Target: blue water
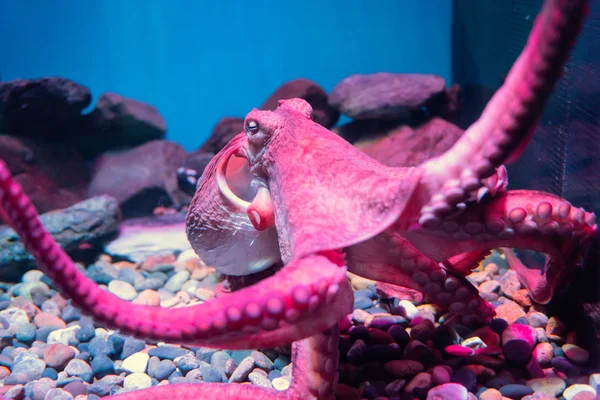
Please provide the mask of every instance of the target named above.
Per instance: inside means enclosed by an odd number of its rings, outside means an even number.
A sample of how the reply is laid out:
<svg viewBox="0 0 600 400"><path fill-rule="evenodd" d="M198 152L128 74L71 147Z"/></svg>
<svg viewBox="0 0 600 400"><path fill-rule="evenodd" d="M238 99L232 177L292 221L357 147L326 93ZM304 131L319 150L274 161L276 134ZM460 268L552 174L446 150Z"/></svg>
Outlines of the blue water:
<svg viewBox="0 0 600 400"><path fill-rule="evenodd" d="M90 87L95 99L104 91L112 91L150 103L158 108L167 121L169 138L192 150L202 143L221 116L243 116L253 107L258 107L276 87L288 80L302 77L314 80L329 91L343 78L353 73L394 72L437 73L449 80L451 73L451 0L431 0L425 5L419 0L341 1L308 0L296 2L271 1L125 0L21 0L17 1L0 1L0 70L3 80L53 75L67 77Z"/></svg>

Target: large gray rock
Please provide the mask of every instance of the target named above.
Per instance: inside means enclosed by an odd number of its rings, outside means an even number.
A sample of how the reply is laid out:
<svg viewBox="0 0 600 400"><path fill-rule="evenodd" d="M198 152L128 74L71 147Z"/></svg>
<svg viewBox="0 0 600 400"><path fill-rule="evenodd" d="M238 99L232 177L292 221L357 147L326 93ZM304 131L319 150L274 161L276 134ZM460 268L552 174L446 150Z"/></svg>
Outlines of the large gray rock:
<svg viewBox="0 0 600 400"><path fill-rule="evenodd" d="M127 98L115 93L104 93L99 98L92 112L86 115L81 131L72 138L77 142L79 150L87 157L93 157L106 151L129 148L140 145L149 141L163 138L166 132L166 122L157 109L149 104L133 99Z"/></svg>
<svg viewBox="0 0 600 400"><path fill-rule="evenodd" d="M75 204L67 208L46 213L40 216L42 224L66 252L74 251L82 244L98 241L117 231L120 219L120 210L116 200L108 196L98 196ZM5 225L0 227L0 280L16 280L26 271L36 266L35 260L25 249L19 237L13 229Z"/></svg>
<svg viewBox="0 0 600 400"><path fill-rule="evenodd" d="M157 206L170 206L179 207L189 202L190 197L179 188L177 177L177 170L188 153L179 145L165 140L156 140L144 144L127 151L107 153L98 158L95 164L88 192L90 196L105 194L109 195L118 200L125 218L150 215Z"/></svg>
<svg viewBox="0 0 600 400"><path fill-rule="evenodd" d="M329 104L341 111L342 114L355 119L404 119L437 97L445 97L445 80L441 76L425 74L410 74L377 73L373 74L358 74L350 76L338 83L329 96Z"/></svg>
<svg viewBox="0 0 600 400"><path fill-rule="evenodd" d="M88 88L67 79L56 77L45 77L38 79L21 79L0 83L0 133L6 133L23 136L63 136L73 124L82 119L81 112L91 103L91 95Z"/></svg>

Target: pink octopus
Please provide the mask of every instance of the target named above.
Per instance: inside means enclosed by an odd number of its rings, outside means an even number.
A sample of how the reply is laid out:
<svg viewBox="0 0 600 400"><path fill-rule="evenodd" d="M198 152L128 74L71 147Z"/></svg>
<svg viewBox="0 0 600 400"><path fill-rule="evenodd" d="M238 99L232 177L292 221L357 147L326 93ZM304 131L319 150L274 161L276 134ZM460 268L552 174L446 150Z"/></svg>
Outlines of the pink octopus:
<svg viewBox="0 0 600 400"><path fill-rule="evenodd" d="M581 27L587 8L587 0L547 0L536 22L527 45L503 84L477 121L448 152L417 167L395 168L383 165L311 120L311 105L300 99L281 101L277 111L252 110L245 119L245 131L233 139L209 164L201 179L187 216L187 236L200 258L226 275L243 276L259 273L280 262L284 266L273 275L240 290L196 306L172 309L132 304L103 290L85 276L41 225L34 207L0 161L0 201L3 217L15 229L40 265L76 306L106 326L142 338L228 349L268 348L292 343L293 370L291 387L284 392L247 385L207 383L157 386L149 389L116 395L114 399L246 398L251 399L333 399L337 382L338 322L352 311L353 294L345 272L422 291L439 305L463 317L464 322L489 321L494 312L464 277L492 247L521 247L546 253L549 258L543 270L530 270L517 262L518 274L536 302L548 302L558 284L578 260L597 228L594 216L556 196L538 191L507 191L503 164L519 156L533 134L537 121L556 82Z"/></svg>

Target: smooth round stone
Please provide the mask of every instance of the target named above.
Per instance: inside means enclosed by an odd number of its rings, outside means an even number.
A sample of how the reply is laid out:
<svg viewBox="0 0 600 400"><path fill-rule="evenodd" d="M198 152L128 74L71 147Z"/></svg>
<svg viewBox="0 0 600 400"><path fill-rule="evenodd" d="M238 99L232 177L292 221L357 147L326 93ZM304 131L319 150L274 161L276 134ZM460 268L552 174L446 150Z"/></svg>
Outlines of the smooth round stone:
<svg viewBox="0 0 600 400"><path fill-rule="evenodd" d="M118 271L118 279L129 283L134 286L136 283L141 281L145 279L143 275L139 272L132 268L123 268Z"/></svg>
<svg viewBox="0 0 600 400"><path fill-rule="evenodd" d="M417 315L419 311L415 305L411 302L407 300L400 300L399 305L400 308L401 306L404 310L405 311L399 315L403 316L409 320L411 320Z"/></svg>
<svg viewBox="0 0 600 400"><path fill-rule="evenodd" d="M411 339L409 334L404 327L397 325L392 325L388 330L388 335L389 335L393 338L395 342L401 346L404 346L409 343Z"/></svg>
<svg viewBox="0 0 600 400"><path fill-rule="evenodd" d="M377 316L370 321L369 326L375 328L382 330L386 330L390 327L394 325L406 324L409 322L405 318L401 316L396 316L391 315L387 316Z"/></svg>
<svg viewBox="0 0 600 400"><path fill-rule="evenodd" d="M547 342L543 342L536 345L533 351L533 356L538 363L542 366L547 366L551 363L554 356L554 350L551 344Z"/></svg>
<svg viewBox="0 0 600 400"><path fill-rule="evenodd" d="M146 289L141 292L133 301L134 304L140 304L152 306L156 306L160 305L160 296L155 290Z"/></svg>
<svg viewBox="0 0 600 400"><path fill-rule="evenodd" d="M38 270L31 270L26 272L25 272L22 277L22 281L23 283L34 282L39 282L45 274L42 271Z"/></svg>
<svg viewBox="0 0 600 400"><path fill-rule="evenodd" d="M400 359L402 358L402 352L400 346L395 343L389 345L381 344L376 344L368 346L365 350L362 360L363 363L370 362L375 362L384 363L388 361Z"/></svg>
<svg viewBox="0 0 600 400"><path fill-rule="evenodd" d="M266 372L266 373L270 371L274 368L274 364L273 363L266 355L259 351L253 351L250 355L254 358L256 367L260 368Z"/></svg>
<svg viewBox="0 0 600 400"><path fill-rule="evenodd" d="M146 290L150 290L155 291L163 287L165 280L161 278L157 277L151 277L153 278L148 278L142 281L135 284L135 289L138 291L142 292Z"/></svg>
<svg viewBox="0 0 600 400"><path fill-rule="evenodd" d="M477 383L477 377L474 372L467 368L460 368L453 374L452 378L452 382L457 383L465 387L469 391L473 392L475 390Z"/></svg>
<svg viewBox="0 0 600 400"><path fill-rule="evenodd" d="M566 344L562 346L563 352L568 360L577 364L585 364L589 359L590 355L588 351L576 345L572 344Z"/></svg>
<svg viewBox="0 0 600 400"><path fill-rule="evenodd" d="M176 366L182 373L187 374L190 370L196 369L200 367L200 361L193 354L187 354L182 356L175 359Z"/></svg>
<svg viewBox="0 0 600 400"><path fill-rule="evenodd" d="M273 370L269 372L268 375L269 380L273 381L271 380L278 378L282 376L281 372L278 370Z"/></svg>
<svg viewBox="0 0 600 400"><path fill-rule="evenodd" d="M87 342L91 340L95 337L95 331L94 327L90 324L83 324L74 336L81 342Z"/></svg>
<svg viewBox="0 0 600 400"><path fill-rule="evenodd" d="M28 323L20 326L17 330L15 335L16 339L24 343L30 343L34 341L35 340L36 332L36 326L30 323Z"/></svg>
<svg viewBox="0 0 600 400"><path fill-rule="evenodd" d="M143 340L127 336L129 337L125 338L120 357L121 359L125 359L131 355L135 353L139 352L145 348L145 343Z"/></svg>
<svg viewBox="0 0 600 400"><path fill-rule="evenodd" d="M190 273L187 271L181 271L176 273L168 279L164 286L164 289L170 292L174 293L180 290L185 282L190 278Z"/></svg>
<svg viewBox="0 0 600 400"><path fill-rule="evenodd" d="M554 359L553 357L551 364L553 368L568 375L573 371L575 370L575 368L566 358L562 357L555 357Z"/></svg>
<svg viewBox="0 0 600 400"><path fill-rule="evenodd" d="M509 384L500 388L500 392L503 396L508 397L512 399L519 399L525 396L530 395L534 393L533 389L526 385L518 384Z"/></svg>
<svg viewBox="0 0 600 400"><path fill-rule="evenodd" d="M480 400L503 400L503 398L502 394L499 390L492 388L488 388L490 389L487 389L482 392L481 393L478 398Z"/></svg>
<svg viewBox="0 0 600 400"><path fill-rule="evenodd" d="M41 378L42 374L46 367L46 363L42 360L38 359L27 359L20 362L15 362L15 363L12 369L12 375L17 375L22 374L27 377L31 381L36 380ZM6 380L4 383L7 384Z"/></svg>
<svg viewBox="0 0 600 400"><path fill-rule="evenodd" d="M64 329L53 330L47 334L47 343L51 344L56 343L68 344L76 338L75 336L80 327L79 325L75 325ZM38 330L38 336L40 331Z"/></svg>
<svg viewBox="0 0 600 400"><path fill-rule="evenodd" d="M254 357L248 356L241 361L237 367L233 372L229 380L229 383L239 383L245 381L250 373L254 367Z"/></svg>
<svg viewBox="0 0 600 400"><path fill-rule="evenodd" d="M573 400L574 397L578 394L582 392L588 392L595 395L596 394L594 390L591 386L584 384L574 384L565 389L562 395L565 399L566 400Z"/></svg>
<svg viewBox="0 0 600 400"><path fill-rule="evenodd" d="M290 385L290 380L287 376L284 376L273 379L272 384L275 389L279 391L283 391L288 389Z"/></svg>
<svg viewBox="0 0 600 400"><path fill-rule="evenodd" d="M359 339L355 342L354 342L346 354L348 361L352 363L356 363L361 361L365 353L367 346L364 341Z"/></svg>
<svg viewBox="0 0 600 400"><path fill-rule="evenodd" d="M527 381L527 385L532 388L536 392L540 392L550 397L557 397L565 390L566 386L565 382L561 378L555 377L547 377L543 378L538 378Z"/></svg>
<svg viewBox="0 0 600 400"><path fill-rule="evenodd" d="M139 390L148 388L152 386L152 381L151 377L144 373L134 373L125 377L123 383L123 388L129 390Z"/></svg>
<svg viewBox="0 0 600 400"><path fill-rule="evenodd" d="M192 354L189 350L182 348L178 347L166 346L160 346L162 347L157 347L149 350L148 353L151 356L155 356L161 359L166 359L173 360L178 357L182 356L186 354Z"/></svg>
<svg viewBox="0 0 600 400"><path fill-rule="evenodd" d="M424 321L412 327L410 334L412 338L420 341L424 342L431 339L435 336L435 328L432 322L428 320L424 320Z"/></svg>
<svg viewBox="0 0 600 400"><path fill-rule="evenodd" d="M113 280L108 283L108 291L113 294L122 299L129 301L133 300L137 296L137 292L133 286L129 283L124 281L118 280Z"/></svg>
<svg viewBox="0 0 600 400"><path fill-rule="evenodd" d="M540 312L534 311L529 311L531 312L527 313L526 317L528 324L534 328L545 328L548 322L549 318L544 314Z"/></svg>
<svg viewBox="0 0 600 400"><path fill-rule="evenodd" d="M516 363L524 363L529 360L537 340L537 336L534 329L528 325L512 324L505 329L502 334L502 340L504 352L507 359Z"/></svg>
<svg viewBox="0 0 600 400"><path fill-rule="evenodd" d="M405 392L414 394L421 393L425 393L432 385L432 379L430 374L426 372L420 372L414 377L410 381L405 388Z"/></svg>
<svg viewBox="0 0 600 400"><path fill-rule="evenodd" d="M500 283L494 280L490 280L492 281L487 281L480 284L479 287L479 291L485 293L497 293L500 288Z"/></svg>
<svg viewBox="0 0 600 400"><path fill-rule="evenodd" d="M53 388L55 389L50 389L47 393L44 399L44 400L48 399L57 400L73 400L74 398L72 394L60 388Z"/></svg>
<svg viewBox="0 0 600 400"><path fill-rule="evenodd" d="M152 377L160 381L168 378L172 373L176 371L176 367L173 362L174 361L168 360L162 360L154 369L150 375Z"/></svg>
<svg viewBox="0 0 600 400"><path fill-rule="evenodd" d="M467 347L462 345L456 344L448 346L447 345L444 349L444 350L447 354L455 356L464 357L468 356L473 355L474 352L473 349Z"/></svg>
<svg viewBox="0 0 600 400"><path fill-rule="evenodd" d="M268 377L256 372L251 372L248 376L248 380L254 384L255 385L266 388L272 388L273 386L271 382L268 378Z"/></svg>
<svg viewBox="0 0 600 400"><path fill-rule="evenodd" d="M372 307L373 305L373 300L367 297L356 297L354 300L353 308L356 309L360 309L365 310Z"/></svg>
<svg viewBox="0 0 600 400"><path fill-rule="evenodd" d="M142 373L146 372L146 368L147 368L150 357L147 353L135 353L123 360L122 369L129 373Z"/></svg>
<svg viewBox="0 0 600 400"><path fill-rule="evenodd" d="M92 359L91 364L92 371L94 376L98 378L104 377L104 376L109 374L113 374L115 369L113 361L109 357L105 355L98 355Z"/></svg>
<svg viewBox="0 0 600 400"><path fill-rule="evenodd" d="M93 356L101 355L106 355L113 354L114 350L107 340L100 337L94 337L89 343L88 352Z"/></svg>
<svg viewBox="0 0 600 400"><path fill-rule="evenodd" d="M64 366L71 360L75 357L75 351L69 346L62 344L51 344L46 347L43 352L43 358L46 363L48 367L60 369Z"/></svg>
<svg viewBox="0 0 600 400"><path fill-rule="evenodd" d="M47 368L43 371L42 376L42 377L46 377L53 380L53 381L57 379L58 378L58 374L56 370L52 368Z"/></svg>
<svg viewBox="0 0 600 400"><path fill-rule="evenodd" d="M64 321L68 324L68 323L80 320L82 316L81 312L76 308L71 305L66 305L63 309L61 313L61 318Z"/></svg>
<svg viewBox="0 0 600 400"><path fill-rule="evenodd" d="M463 386L457 383L447 383L435 387L430 390L427 395L427 400L468 400L469 396L468 390Z"/></svg>
<svg viewBox="0 0 600 400"><path fill-rule="evenodd" d="M378 329L372 328L370 328L368 334L368 342L374 344L388 344L395 343L394 339L389 335L385 332Z"/></svg>
<svg viewBox="0 0 600 400"><path fill-rule="evenodd" d="M91 366L83 360L75 359L71 359L68 363L64 370L68 376L81 376L87 373L92 373Z"/></svg>
<svg viewBox="0 0 600 400"><path fill-rule="evenodd" d="M437 386L445 384L450 383L452 371L451 367L443 365L439 365L434 367L431 373L432 375L432 383Z"/></svg>
<svg viewBox="0 0 600 400"><path fill-rule="evenodd" d="M82 382L75 381L66 385L64 388L65 391L70 393L71 395L75 397L79 395L85 395L87 391L87 386Z"/></svg>
<svg viewBox="0 0 600 400"><path fill-rule="evenodd" d="M417 340L413 340L408 343L404 349L403 354L403 358L407 360L415 360L420 362L424 365L429 366L433 363L434 359L433 353L430 348L423 343Z"/></svg>
<svg viewBox="0 0 600 400"><path fill-rule="evenodd" d="M199 370L202 376L204 382L222 382L222 378L220 373L214 368L210 366L200 366Z"/></svg>
<svg viewBox="0 0 600 400"><path fill-rule="evenodd" d="M595 373L589 376L589 384L599 395L600 393L600 373Z"/></svg>
<svg viewBox="0 0 600 400"><path fill-rule="evenodd" d="M397 378L406 378L414 376L424 370L423 364L418 361L410 360L393 360L384 364L385 370L391 375Z"/></svg>
<svg viewBox="0 0 600 400"><path fill-rule="evenodd" d="M26 397L33 398L33 400L44 399L48 391L52 389L56 388L56 383L52 380L48 378L42 378L36 382L32 382L26 385L25 389L26 393L25 392Z"/></svg>

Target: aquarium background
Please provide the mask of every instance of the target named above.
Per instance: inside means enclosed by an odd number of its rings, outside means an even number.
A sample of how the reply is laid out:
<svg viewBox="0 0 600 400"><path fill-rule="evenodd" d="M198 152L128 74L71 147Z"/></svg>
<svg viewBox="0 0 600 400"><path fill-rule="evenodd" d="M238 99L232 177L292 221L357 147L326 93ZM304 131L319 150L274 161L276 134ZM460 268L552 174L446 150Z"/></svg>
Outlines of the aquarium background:
<svg viewBox="0 0 600 400"><path fill-rule="evenodd" d="M95 100L102 92L110 91L154 105L166 119L168 127L167 138L176 141L189 151L195 149L209 136L213 126L223 115L244 116L251 108L260 106L277 87L290 80L302 77L312 80L329 92L342 79L354 73L393 72L434 73L451 80L451 44L452 2L448 0L433 0L425 8L419 0L381 0L374 6L362 0L285 2L270 0L253 2L237 0L210 2L187 0L170 1L158 0L91 0L87 1L65 0L50 2L40 0L0 1L0 73L4 81L20 78L59 76L73 80L89 87Z"/></svg>

